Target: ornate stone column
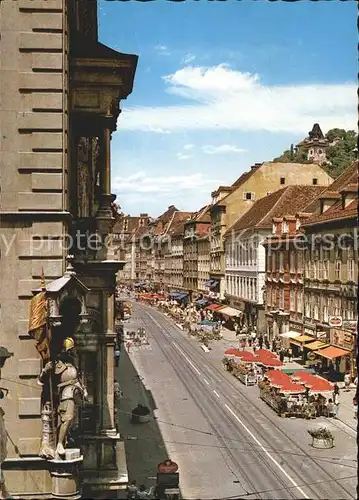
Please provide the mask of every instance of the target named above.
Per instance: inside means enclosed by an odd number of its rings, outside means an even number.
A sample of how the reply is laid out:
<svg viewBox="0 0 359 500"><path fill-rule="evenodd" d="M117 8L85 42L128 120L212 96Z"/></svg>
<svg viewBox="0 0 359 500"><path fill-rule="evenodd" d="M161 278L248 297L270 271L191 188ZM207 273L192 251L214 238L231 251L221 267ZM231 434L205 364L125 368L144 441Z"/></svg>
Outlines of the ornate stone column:
<svg viewBox="0 0 359 500"><path fill-rule="evenodd" d="M101 205L97 217L100 218L112 218L111 203L113 200L113 196L111 193L111 163L110 159L111 151L111 128L112 124L109 119L103 118L103 125L102 134L100 140L100 146L101 164L100 177L101 199Z"/></svg>
<svg viewBox="0 0 359 500"><path fill-rule="evenodd" d="M104 335L102 340L101 355L101 359L103 368L102 373L102 384L101 429L101 434L108 436L113 436L117 434L114 417L114 342L115 338L114 323L114 291L107 290L103 292L102 300L103 304Z"/></svg>

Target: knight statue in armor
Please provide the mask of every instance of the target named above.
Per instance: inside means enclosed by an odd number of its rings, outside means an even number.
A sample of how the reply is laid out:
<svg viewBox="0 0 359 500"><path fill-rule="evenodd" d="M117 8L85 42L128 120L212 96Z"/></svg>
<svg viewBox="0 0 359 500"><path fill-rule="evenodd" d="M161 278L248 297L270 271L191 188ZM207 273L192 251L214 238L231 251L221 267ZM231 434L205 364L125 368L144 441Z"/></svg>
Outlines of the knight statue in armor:
<svg viewBox="0 0 359 500"><path fill-rule="evenodd" d="M40 452L40 456L49 459L54 458L59 459L64 459L65 455L65 449L70 428L76 418L77 412L77 407L81 404L82 400L87 398L87 392L79 378L78 364L75 350L74 339L67 337L64 342L62 350L58 355L55 360L47 363L40 374L38 381L42 385L49 386L49 378L53 375L55 393L51 401L57 401L54 405L57 409L57 445L55 451L52 441L48 435L47 428L44 421L44 411L43 414L43 438ZM50 408L48 420L50 420L52 412ZM50 428L52 424L48 421ZM46 411L46 403L44 406Z"/></svg>

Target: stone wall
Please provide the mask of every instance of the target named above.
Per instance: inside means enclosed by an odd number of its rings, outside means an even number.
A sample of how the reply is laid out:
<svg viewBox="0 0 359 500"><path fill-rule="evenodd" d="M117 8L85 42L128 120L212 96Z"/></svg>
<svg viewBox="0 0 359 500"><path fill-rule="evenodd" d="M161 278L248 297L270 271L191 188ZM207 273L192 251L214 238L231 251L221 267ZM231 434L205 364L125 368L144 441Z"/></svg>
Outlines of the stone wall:
<svg viewBox="0 0 359 500"><path fill-rule="evenodd" d="M0 30L1 34L0 66L1 96L1 166L0 235L1 239L0 280L0 345L5 346L15 354L7 363L2 372L5 387L9 387L11 397L4 400L5 423L11 439L19 451L8 440L8 458L4 465L7 487L11 494L23 494L33 492L48 494L51 490L50 476L37 458L41 433L40 410L40 387L35 383L40 367L40 359L33 340L27 335L29 306L32 290L39 287L42 269L48 282L64 274L64 249L62 244L67 222L64 216L68 203L65 190L67 161L66 154L67 116L64 112L67 106L66 48L67 40L65 33L67 20L64 14L64 0L19 0L1 2Z"/></svg>

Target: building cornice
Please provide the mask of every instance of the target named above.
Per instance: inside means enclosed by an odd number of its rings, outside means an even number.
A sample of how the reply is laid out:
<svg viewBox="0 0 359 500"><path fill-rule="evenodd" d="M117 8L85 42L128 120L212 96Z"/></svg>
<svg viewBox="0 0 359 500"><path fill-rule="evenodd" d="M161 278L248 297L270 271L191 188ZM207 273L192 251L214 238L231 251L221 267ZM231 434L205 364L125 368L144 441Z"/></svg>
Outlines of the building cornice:
<svg viewBox="0 0 359 500"><path fill-rule="evenodd" d="M0 221L4 220L19 220L42 221L70 221L75 218L70 212L66 211L12 211L14 212L6 211L0 211Z"/></svg>

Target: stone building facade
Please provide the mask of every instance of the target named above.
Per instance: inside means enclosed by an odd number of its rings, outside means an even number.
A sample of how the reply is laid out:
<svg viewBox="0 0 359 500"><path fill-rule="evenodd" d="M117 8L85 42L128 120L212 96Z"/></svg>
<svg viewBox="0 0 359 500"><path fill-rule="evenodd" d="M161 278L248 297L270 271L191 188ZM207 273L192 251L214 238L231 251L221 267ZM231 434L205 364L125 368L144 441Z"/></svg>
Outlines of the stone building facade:
<svg viewBox="0 0 359 500"><path fill-rule="evenodd" d="M358 193L358 179L357 162L355 162L320 196L318 205L310 217L303 222L303 228L307 244L304 254L304 333L317 338L320 334L325 343L340 349L328 351L319 348L315 349L317 357L327 362L333 361L338 371L356 373L355 358L356 353L358 292L357 280L358 276L357 217Z"/></svg>
<svg viewBox="0 0 359 500"><path fill-rule="evenodd" d="M355 356L357 341L356 327L357 323L357 276L358 272L357 225L357 162L355 162L312 202L294 216L286 215L281 218L273 218L273 233L264 243L266 250L266 310L268 333L270 337L281 335L295 348L300 350L310 363L319 362L327 367L331 362L338 372L350 371L353 377L356 372Z"/></svg>
<svg viewBox="0 0 359 500"><path fill-rule="evenodd" d="M202 294L208 295L210 290L209 286L210 276L210 226L207 231L202 235L198 237L197 242L198 267L197 286L197 290Z"/></svg>
<svg viewBox="0 0 359 500"><path fill-rule="evenodd" d="M184 279L183 284L185 289L189 292L191 297L198 291L198 239L209 233L210 227L210 219L209 206L205 206L196 213L192 218L185 222L183 244L183 273Z"/></svg>
<svg viewBox="0 0 359 500"><path fill-rule="evenodd" d="M136 252L135 243L135 234L137 229L148 226L150 222L150 218L146 212L137 217L133 217L128 215L123 215L119 217L113 228L113 239L114 253L117 259L124 262L123 268L118 271L117 278L118 282L132 282L136 279L135 262L135 256Z"/></svg>
<svg viewBox="0 0 359 500"><path fill-rule="evenodd" d="M267 162L254 164L249 171L244 173L234 182L229 193L227 187L213 193L211 212L211 265L210 277L216 284L214 290L220 299L224 298L225 288L225 265L223 237L225 232L248 210L252 207L255 201L286 186L293 185L310 185L327 187L332 181L331 177L318 165L314 164L282 163Z"/></svg>
<svg viewBox="0 0 359 500"><path fill-rule="evenodd" d="M1 91L1 187L0 220L2 243L0 264L1 344L15 354L2 371L13 398L4 400L5 424L9 434L8 453L3 468L8 491L13 497L52 498L78 496L76 471L67 458L61 464L38 457L45 408L41 405L41 388L35 383L41 368L41 359L28 332L29 302L44 276L46 291L58 313L48 312L53 332L52 353L58 352L57 341L65 336L74 337L83 379L90 396L79 414L76 447L80 447L83 458L75 459L81 467L85 494L92 497L125 487L128 481L124 445L115 425L113 390L114 372L114 296L116 277L120 264L114 261L110 243L113 220L111 206L115 196L111 194L110 141L119 113L119 102L131 94L138 56L116 52L97 41L97 2L57 0L22 0L1 2L1 48L0 59ZM73 268L66 270L65 256L69 253L74 255ZM95 248L88 241L96 231L97 241ZM70 314L70 303L75 307Z"/></svg>

